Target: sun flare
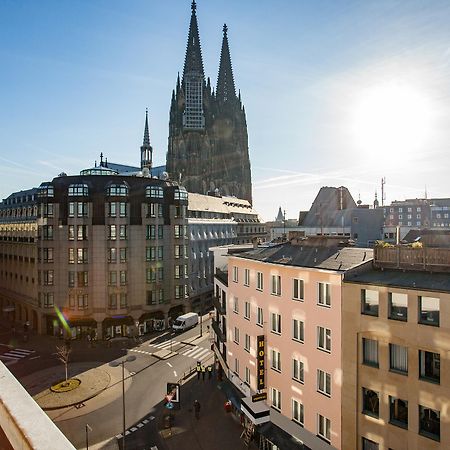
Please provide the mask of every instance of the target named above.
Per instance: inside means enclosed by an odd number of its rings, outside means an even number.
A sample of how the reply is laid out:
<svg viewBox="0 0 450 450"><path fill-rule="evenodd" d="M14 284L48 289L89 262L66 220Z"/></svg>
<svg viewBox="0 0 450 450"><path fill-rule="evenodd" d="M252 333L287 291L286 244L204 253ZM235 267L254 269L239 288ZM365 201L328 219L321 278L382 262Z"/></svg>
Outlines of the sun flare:
<svg viewBox="0 0 450 450"><path fill-rule="evenodd" d="M388 157L390 161L398 162L402 159L415 154L423 149L430 135L432 110L429 100L418 90L406 85L396 84L382 84L363 91L354 110L353 131L358 151L377 157L381 156Z"/></svg>

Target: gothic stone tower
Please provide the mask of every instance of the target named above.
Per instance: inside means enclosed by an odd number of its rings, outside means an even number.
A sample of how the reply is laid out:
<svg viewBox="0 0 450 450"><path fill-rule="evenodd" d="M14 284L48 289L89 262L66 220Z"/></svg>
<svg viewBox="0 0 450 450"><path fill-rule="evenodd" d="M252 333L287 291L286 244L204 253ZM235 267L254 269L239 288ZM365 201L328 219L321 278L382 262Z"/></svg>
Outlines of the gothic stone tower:
<svg viewBox="0 0 450 450"><path fill-rule="evenodd" d="M234 196L252 201L250 160L248 150L248 140L246 118L240 95L236 94L230 55L226 25L224 25L222 46L216 91L212 90L209 78L205 81L198 27L195 0L193 2L182 81L178 75L176 88L172 93L170 113L168 149L166 167L172 179L179 181L191 192L204 194L218 189L221 194Z"/></svg>

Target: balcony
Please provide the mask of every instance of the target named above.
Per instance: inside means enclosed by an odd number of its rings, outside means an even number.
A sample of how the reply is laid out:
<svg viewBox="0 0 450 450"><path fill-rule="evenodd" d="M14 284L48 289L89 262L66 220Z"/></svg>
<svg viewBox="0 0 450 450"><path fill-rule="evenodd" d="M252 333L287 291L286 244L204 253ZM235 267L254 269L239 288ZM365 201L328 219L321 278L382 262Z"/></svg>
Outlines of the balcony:
<svg viewBox="0 0 450 450"><path fill-rule="evenodd" d="M213 296L212 299L212 303L215 308L220 315L226 315L226 308L223 307L221 301L219 297Z"/></svg>
<svg viewBox="0 0 450 450"><path fill-rule="evenodd" d="M374 247L374 266L377 268L386 268L437 272L450 272L450 248L434 248L426 247L418 248L410 247L396 246L394 247Z"/></svg>
<svg viewBox="0 0 450 450"><path fill-rule="evenodd" d="M212 327L216 335L221 342L225 343L226 341L226 335L221 329L218 322L216 320L212 320Z"/></svg>

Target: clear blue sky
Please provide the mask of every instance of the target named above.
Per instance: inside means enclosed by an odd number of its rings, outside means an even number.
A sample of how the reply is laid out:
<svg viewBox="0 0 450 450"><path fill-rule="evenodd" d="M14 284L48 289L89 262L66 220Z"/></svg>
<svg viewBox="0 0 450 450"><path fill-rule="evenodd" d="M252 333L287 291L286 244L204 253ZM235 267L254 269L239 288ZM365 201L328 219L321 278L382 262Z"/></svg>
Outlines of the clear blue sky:
<svg viewBox="0 0 450 450"><path fill-rule="evenodd" d="M359 193L363 202L372 202L382 176L386 176L387 201L422 196L426 185L430 197L450 196L448 178L450 134L450 1L404 0L316 1L284 0L199 0L197 10L205 71L215 86L218 68L223 22L227 22L236 85L241 91L247 114L255 207L265 219L274 219L280 204L290 217L296 217L300 209L308 209L320 187L346 185L357 200ZM36 186L63 171L72 174L92 165L102 151L110 161L138 165L145 111L148 106L155 165L164 164L167 147L169 104L178 71L182 71L190 14L190 0L117 0L1 0L0 5L0 127L1 199L18 190Z"/></svg>

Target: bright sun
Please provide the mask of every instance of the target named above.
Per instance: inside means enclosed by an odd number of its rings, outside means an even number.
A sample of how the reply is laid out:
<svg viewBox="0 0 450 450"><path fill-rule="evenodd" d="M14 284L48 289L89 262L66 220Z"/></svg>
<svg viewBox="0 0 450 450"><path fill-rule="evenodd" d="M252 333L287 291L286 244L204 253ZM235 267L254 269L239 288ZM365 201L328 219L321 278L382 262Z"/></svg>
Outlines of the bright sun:
<svg viewBox="0 0 450 450"><path fill-rule="evenodd" d="M363 92L354 110L353 131L356 140L357 150L368 156L385 157L391 162L398 162L423 150L430 135L432 110L429 100L418 91L409 86L391 83L375 86Z"/></svg>

